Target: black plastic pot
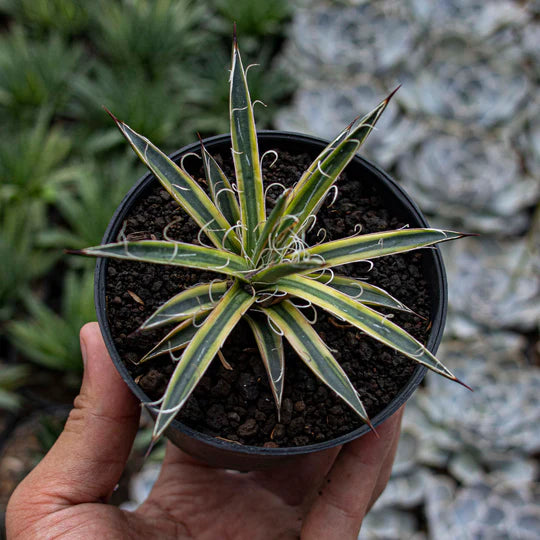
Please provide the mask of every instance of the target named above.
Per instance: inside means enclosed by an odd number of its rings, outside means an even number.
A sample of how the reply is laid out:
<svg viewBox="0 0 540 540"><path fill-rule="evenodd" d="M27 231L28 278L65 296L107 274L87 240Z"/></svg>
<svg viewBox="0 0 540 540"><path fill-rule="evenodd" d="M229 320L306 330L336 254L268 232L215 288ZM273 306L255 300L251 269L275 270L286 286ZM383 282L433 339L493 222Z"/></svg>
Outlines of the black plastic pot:
<svg viewBox="0 0 540 540"><path fill-rule="evenodd" d="M209 436L198 432L174 419L165 435L175 444L190 454L212 465L230 469L247 470L262 469L283 463L302 455L323 450L346 443L367 433L369 428L365 425L341 437L328 441L303 447L279 448L265 448L238 444ZM387 207L398 219L412 227L428 227L428 223L416 205L403 190L390 176L373 164L357 155L347 167L348 175L361 175L365 182L374 185ZM447 283L440 251L436 248L425 251L423 274L428 284L431 301L431 317L432 325L426 347L435 354L441 340L447 312ZM116 367L134 394L143 402L152 401L134 382L115 347L107 319L105 286L107 259L99 259L96 266L95 293L97 316L106 345ZM270 149L286 150L291 153L307 153L315 156L328 144L323 140L295 133L264 131L259 133L259 144L261 153ZM134 204L157 181L149 172L139 180L125 197L112 218L103 239L103 243L115 242L125 220ZM426 368L418 364L408 382L390 404L371 420L375 427L399 409L412 394L425 375ZM222 135L206 139L204 143L211 154L221 153L225 156L230 150L230 135ZM184 154L199 151L199 143L194 143L175 152L171 157L177 163Z"/></svg>

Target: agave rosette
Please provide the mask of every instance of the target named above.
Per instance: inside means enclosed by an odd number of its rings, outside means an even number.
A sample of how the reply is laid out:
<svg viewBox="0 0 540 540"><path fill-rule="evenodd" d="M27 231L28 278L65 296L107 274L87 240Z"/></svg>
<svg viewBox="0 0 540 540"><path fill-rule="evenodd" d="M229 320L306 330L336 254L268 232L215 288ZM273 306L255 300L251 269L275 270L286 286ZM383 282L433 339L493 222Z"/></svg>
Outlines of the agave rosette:
<svg viewBox="0 0 540 540"><path fill-rule="evenodd" d="M340 276L331 269L346 264L408 251L461 237L462 233L433 229L406 229L359 235L311 246L306 244L305 234L337 179L369 134L386 107L392 94L368 114L349 125L320 153L293 188L284 190L268 215L252 103L236 39L233 46L230 82L230 123L235 179L231 182L201 142L201 152L209 196L182 167L177 165L149 141L113 116L118 127L138 155L163 186L200 227L214 247L167 240L124 241L83 249L79 254L201 269L223 274L223 279L185 289L163 304L141 326L140 331L168 325L173 327L158 344L142 358L140 363L169 352L179 359L160 404L154 431L154 440L162 434L189 397L237 323L244 318L253 332L279 413L284 387L284 338L289 343L310 370L339 396L369 425L370 420L356 390L332 353L296 304L299 299L320 308L449 379L458 379L418 341L374 308L380 307L408 311L407 307L383 290L359 279Z"/></svg>

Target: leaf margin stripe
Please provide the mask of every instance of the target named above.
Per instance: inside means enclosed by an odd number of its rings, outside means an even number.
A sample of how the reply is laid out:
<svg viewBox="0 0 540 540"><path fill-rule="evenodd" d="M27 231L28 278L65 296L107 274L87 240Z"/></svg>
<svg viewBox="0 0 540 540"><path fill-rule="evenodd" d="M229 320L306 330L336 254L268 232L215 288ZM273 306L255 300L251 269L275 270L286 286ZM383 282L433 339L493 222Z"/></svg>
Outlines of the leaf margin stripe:
<svg viewBox="0 0 540 540"><path fill-rule="evenodd" d="M281 336L272 331L268 324L263 323L255 314L249 315L245 314L244 317L252 331L264 365L267 374L270 387L273 395L277 410L278 422L280 421L280 417L285 375L285 364L283 344ZM276 378L276 371L281 372Z"/></svg>
<svg viewBox="0 0 540 540"><path fill-rule="evenodd" d="M362 304L377 306L398 310L410 313L415 313L411 309L383 289L374 285L358 279L346 276L336 275L330 280L327 279L329 275L323 275L314 277L307 275L305 276L309 278L324 284L343 293ZM362 297L364 292L372 295L371 299ZM363 293L359 296L354 294L354 291Z"/></svg>
<svg viewBox="0 0 540 540"><path fill-rule="evenodd" d="M262 253L271 241L272 234L283 215L287 201L288 196L291 190L290 188L287 188L278 198L267 219L265 220L263 228L259 236L254 250L253 259L254 263L257 264Z"/></svg>
<svg viewBox="0 0 540 540"><path fill-rule="evenodd" d="M387 255L406 252L423 247L427 247L435 244L460 238L469 234L446 230L427 228L405 228L389 231L359 235L323 243L306 249L306 256L315 256L322 257L329 268L345 264L369 260ZM420 238L426 236L425 240L414 242L403 242L403 245L392 246L392 242L387 241L402 237L409 237L413 238L416 236ZM384 247L385 240L390 246Z"/></svg>
<svg viewBox="0 0 540 540"><path fill-rule="evenodd" d="M329 153L306 180L303 184L298 183L289 195L289 199L284 212L284 216L278 229L278 235L291 226L293 231L299 231L304 226L310 214L315 213L339 175L353 158L359 147L359 141L347 139Z"/></svg>
<svg viewBox="0 0 540 540"><path fill-rule="evenodd" d="M189 319L183 321L162 338L159 342L138 361L136 365L140 364L157 357L163 354L175 352L184 348L187 346L198 330L198 326L193 326L193 319ZM208 313L208 311L200 314L194 319L205 319ZM162 346L167 343L166 347Z"/></svg>
<svg viewBox="0 0 540 540"><path fill-rule="evenodd" d="M213 202L220 211L231 226L235 226L240 219L240 211L237 200L234 195L231 183L217 162L207 150L201 138L201 153L203 160L203 165L208 183L211 191Z"/></svg>
<svg viewBox="0 0 540 540"><path fill-rule="evenodd" d="M371 132L393 96L401 86L399 86L372 110L359 120L359 116L350 124L331 142L324 148L302 175L300 179L290 194L285 214L294 215L300 220L293 226L293 230L298 230L311 213L316 214L330 188L364 142ZM354 143L352 152L348 159L343 160L336 173L331 175L331 179L324 181L321 169L324 170L325 164L335 158L348 143ZM303 198L303 206L299 213L295 208ZM280 233L289 226L286 221L280 229ZM315 195L313 187L317 187Z"/></svg>
<svg viewBox="0 0 540 540"><path fill-rule="evenodd" d="M254 251L259 227L266 217L261 167L259 159L258 143L253 110L245 71L243 67L236 36L233 41L232 62L230 80L230 105L229 109L233 160L235 166L237 185L240 203L241 220L245 229L242 234L244 249L249 257Z"/></svg>
<svg viewBox="0 0 540 540"><path fill-rule="evenodd" d="M330 388L342 399L371 427L370 420L357 392L343 369L334 357L328 347L299 310L289 301L285 300L279 304L263 309L264 311L283 333L295 351L309 369L325 384ZM325 376L320 363L325 364L337 378L338 382L342 385L342 389L336 389L329 381L328 375ZM300 338L303 334L305 339Z"/></svg>
<svg viewBox="0 0 540 540"><path fill-rule="evenodd" d="M86 256L112 258L141 262L199 268L237 277L242 278L244 273L250 270L243 258L235 254L217 249L180 242L174 242L153 240L119 242L90 247L79 250L65 250L69 253ZM140 248L156 248L169 249L172 253L167 257L163 256L159 258L154 257L129 254L129 250ZM180 254L186 256L185 260L177 260ZM197 255L202 258L207 257L207 261L197 259Z"/></svg>
<svg viewBox="0 0 540 540"><path fill-rule="evenodd" d="M164 395L162 403L155 423L152 440L157 440L172 421L193 391L227 337L243 315L255 301L255 297L243 290L238 281L235 283L208 316L185 350L172 375ZM184 383L179 387L177 386L179 382ZM186 370L190 370L187 377Z"/></svg>
<svg viewBox="0 0 540 540"><path fill-rule="evenodd" d="M360 116L357 117L330 142L320 153L311 164L304 172L297 184L303 184L311 174L317 167L317 163L328 156L328 154L343 142L352 137L356 138L362 128L369 127L369 131L359 139L361 145L367 137L384 111L391 99L400 87L399 85L380 103L371 111L359 120Z"/></svg>
<svg viewBox="0 0 540 540"><path fill-rule="evenodd" d="M213 282L193 286L185 289L171 298L156 309L144 322L138 330L146 330L160 327L174 322L178 322L190 318L201 311L206 311L212 307L226 292L229 285L226 280L214 280ZM171 309L176 309L176 312L170 313Z"/></svg>
<svg viewBox="0 0 540 540"><path fill-rule="evenodd" d="M234 230L227 232L231 227L226 219L201 187L197 184L193 178L184 171L148 139L138 133L125 123L116 118L109 110L105 109L112 118L120 131L132 147L135 152L169 193L201 228L217 248L223 248L222 243L235 253L239 252L240 242ZM168 173L176 176L177 184L169 179L163 169L152 163L147 154L150 148L167 168Z"/></svg>
<svg viewBox="0 0 540 540"><path fill-rule="evenodd" d="M402 353L415 361L424 365L430 369L456 382L460 382L428 349L412 336L387 318L367 306L355 301L346 295L328 286L301 276L286 277L279 281L277 285L279 290L304 299L311 302L333 315L346 321L382 343ZM397 335L403 338L410 348L408 349L403 346L397 346L389 338L374 330L372 326L365 322L366 318L373 326L379 326L388 335Z"/></svg>
<svg viewBox="0 0 540 540"><path fill-rule="evenodd" d="M248 276L253 284L266 284L271 285L281 277L284 277L288 275L312 271L316 269L320 269L323 265L319 259L315 258L311 260L292 262L283 262L275 264L249 274Z"/></svg>

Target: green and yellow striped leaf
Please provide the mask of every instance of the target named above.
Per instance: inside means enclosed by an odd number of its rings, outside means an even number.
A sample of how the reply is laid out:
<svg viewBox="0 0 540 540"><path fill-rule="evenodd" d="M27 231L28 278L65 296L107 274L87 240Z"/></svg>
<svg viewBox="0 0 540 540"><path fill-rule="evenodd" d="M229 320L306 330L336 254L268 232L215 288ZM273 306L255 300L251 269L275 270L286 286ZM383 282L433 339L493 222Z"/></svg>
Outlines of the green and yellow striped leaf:
<svg viewBox="0 0 540 540"><path fill-rule="evenodd" d="M234 230L225 235L230 227L229 223L199 185L184 171L147 139L133 130L126 124L117 119L109 113L122 133L139 157L143 161L164 187L204 231L217 248L225 248L238 253L240 249L240 243Z"/></svg>
<svg viewBox="0 0 540 540"><path fill-rule="evenodd" d="M345 141L353 138L358 140L361 146L384 111L389 102L399 87L398 87L374 109L360 119L358 117L350 124L318 155L310 166L304 172L299 180L300 188L317 168L317 164L327 157L332 151Z"/></svg>
<svg viewBox="0 0 540 540"><path fill-rule="evenodd" d="M209 270L219 273L238 277L242 277L242 273L249 270L245 261L242 257L225 251L180 242L144 240L143 241L121 242L86 248L78 251L69 251L69 253L88 256L122 259L159 264L172 265Z"/></svg>
<svg viewBox="0 0 540 540"><path fill-rule="evenodd" d="M230 119L233 157L235 168L240 203L241 219L245 228L243 232L243 245L248 256L252 256L256 245L259 224L264 221L266 216L261 166L259 159L258 143L253 110L246 78L237 44L235 38L232 54L232 64L230 80Z"/></svg>
<svg viewBox="0 0 540 540"><path fill-rule="evenodd" d="M263 310L283 333L286 338L309 369L325 384L330 388L354 410L366 423L370 423L367 413L355 389L346 374L323 341L300 311L288 301L284 301L279 304Z"/></svg>
<svg viewBox="0 0 540 540"><path fill-rule="evenodd" d="M271 284L275 283L277 280L288 275L308 272L316 269L320 269L323 264L318 258L309 260L294 262L285 262L272 265L247 276L254 285Z"/></svg>
<svg viewBox="0 0 540 540"><path fill-rule="evenodd" d="M304 299L313 303L333 315L355 326L377 340L402 353L432 370L457 382L457 378L418 341L401 328L384 316L344 294L326 285L302 276L282 278L277 285L279 290Z"/></svg>
<svg viewBox="0 0 540 540"><path fill-rule="evenodd" d="M366 282L353 278L337 275L332 278L326 273L321 276L306 276L341 292L363 304L384 307L412 313L412 310L384 290Z"/></svg>
<svg viewBox="0 0 540 540"><path fill-rule="evenodd" d="M279 423L284 384L284 373L285 369L282 337L271 329L265 317L255 313L244 316L252 330L264 365L267 373L271 390L276 404Z"/></svg>
<svg viewBox="0 0 540 540"><path fill-rule="evenodd" d="M230 182L217 162L208 152L201 141L201 149L206 179L210 187L212 198L214 203L221 212L231 226L236 225L240 218L240 210Z"/></svg>
<svg viewBox="0 0 540 540"><path fill-rule="evenodd" d="M377 105L374 109L358 120L352 122L349 132L346 136L347 139L357 139L361 145L364 143L383 113L391 99L399 88L399 86L391 92L382 102Z"/></svg>
<svg viewBox="0 0 540 540"><path fill-rule="evenodd" d="M166 353L174 353L185 348L193 338L199 329L200 323L207 317L208 311L200 314L182 322L174 328L163 338L158 342L159 343L138 361L137 365ZM194 319L196 324L194 326Z"/></svg>
<svg viewBox="0 0 540 540"><path fill-rule="evenodd" d="M215 304L226 292L232 283L225 281L215 281L207 284L203 284L188 288L173 297L158 308L141 326L140 330L150 329L160 327L174 322L178 322L192 317L194 314L211 309Z"/></svg>
<svg viewBox="0 0 540 540"><path fill-rule="evenodd" d="M425 229L402 229L362 235L324 243L307 249L306 253L310 256L318 256L324 259L326 266L330 267L377 258L383 256L405 252L443 242L460 238L467 235L463 233L427 228Z"/></svg>
<svg viewBox="0 0 540 540"><path fill-rule="evenodd" d="M265 222L261 234L260 234L254 251L253 260L255 264L257 264L261 255L265 249L271 247L271 236L279 221L282 217L287 201L288 195L291 190L287 188L280 196Z"/></svg>
<svg viewBox="0 0 540 540"><path fill-rule="evenodd" d="M374 109L359 120L355 120L330 143L317 157L304 173L290 194L285 212L286 217L280 227L280 232L290 227L295 231L299 231L306 222L310 214L316 214L323 202L326 195L338 177L371 132L397 89L396 89ZM298 221L294 222L292 216L296 217Z"/></svg>
<svg viewBox="0 0 540 540"><path fill-rule="evenodd" d="M290 228L293 232L300 231L308 222L308 217L315 213L339 175L354 156L359 146L359 142L353 139L344 141L336 148L331 151L323 160L318 162L317 166L303 183L298 183L288 197L288 203L284 212L284 216L278 229L278 235Z"/></svg>
<svg viewBox="0 0 540 540"><path fill-rule="evenodd" d="M193 391L227 337L243 315L253 303L255 298L243 290L237 281L223 297L207 318L186 348L169 381L153 431L153 440L157 440L172 421Z"/></svg>

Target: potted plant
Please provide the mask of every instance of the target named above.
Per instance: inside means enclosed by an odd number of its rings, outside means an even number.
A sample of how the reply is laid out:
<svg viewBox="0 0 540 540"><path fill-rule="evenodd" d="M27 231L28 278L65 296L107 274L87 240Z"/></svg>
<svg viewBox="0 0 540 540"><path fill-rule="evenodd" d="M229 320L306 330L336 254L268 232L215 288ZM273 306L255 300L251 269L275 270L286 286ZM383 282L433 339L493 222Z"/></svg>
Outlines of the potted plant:
<svg viewBox="0 0 540 540"><path fill-rule="evenodd" d="M386 107L392 94L365 116L354 121L328 145L309 137L268 132L257 135L246 77L235 38L230 79L230 135L212 138L184 148L169 158L147 140L111 114L118 127L151 173L142 178L124 199L105 234L105 244L75 252L82 255L99 257L96 276L96 303L103 336L116 366L131 388L156 416L154 440L164 433L176 444L210 463L243 470L264 467L302 453L324 449L361 435L395 411L420 383L426 367L454 381L460 382L433 354L441 337L446 307L446 283L439 251L428 251L400 265L411 266L409 281L431 280L422 290L424 315L414 313L404 302L365 278L375 259L462 237L461 233L428 228L422 214L385 173L355 155ZM384 379L398 380L399 386L372 406L382 392L377 381L365 389L352 383L366 378L365 363L371 372L385 368ZM277 179L269 179L269 165L262 183L265 156L279 157ZM410 330L422 334L419 340L391 320L393 313L401 314ZM367 217L373 232L360 231L356 224ZM394 230L378 231L385 221L398 223ZM369 205L382 206L381 217L374 217ZM392 265L382 275L395 282ZM377 412L372 423L364 402ZM329 439L328 422L338 425ZM352 429L341 424L353 415ZM294 379L294 389L286 387Z"/></svg>

